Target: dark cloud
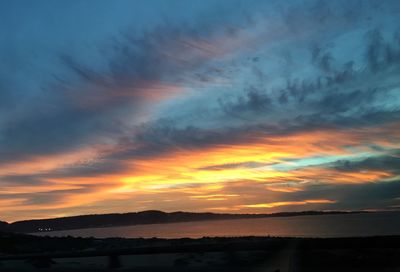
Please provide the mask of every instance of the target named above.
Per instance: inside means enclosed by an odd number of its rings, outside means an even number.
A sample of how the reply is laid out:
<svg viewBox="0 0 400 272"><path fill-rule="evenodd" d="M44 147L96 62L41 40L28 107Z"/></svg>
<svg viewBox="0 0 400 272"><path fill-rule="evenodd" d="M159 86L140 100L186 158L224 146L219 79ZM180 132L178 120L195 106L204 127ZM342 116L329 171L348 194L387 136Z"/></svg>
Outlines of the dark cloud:
<svg viewBox="0 0 400 272"><path fill-rule="evenodd" d="M338 209L386 209L398 203L398 199L400 196L400 181L396 180L397 181L385 182L379 182L362 184L332 185L318 185L307 187L307 190L290 194L290 200L301 199L312 199L313 197L336 200L336 204L331 207Z"/></svg>
<svg viewBox="0 0 400 272"><path fill-rule="evenodd" d="M316 184L305 186L299 191L288 192L270 191L266 185L275 185L273 184L253 183L250 181L244 181L228 183L225 184L224 193L229 194L236 194L240 195L240 200L238 204L245 204L272 203L277 201L282 202L292 202L303 201L309 199L324 199L334 201L334 203L322 204L318 204L318 209L339 210L355 210L378 209L390 209L394 206L399 204L400 190L400 180L384 181L370 183L352 184ZM304 210L308 208L302 205L296 206L289 206L280 208L283 210L293 211L294 210Z"/></svg>
<svg viewBox="0 0 400 272"><path fill-rule="evenodd" d="M111 161L105 161L103 158L102 160L89 163L64 166L55 169L34 174L9 174L0 176L0 185L4 188L8 187L8 188L24 186L47 186L50 188L58 183L51 182L51 180L67 179L72 178L81 178L113 174L121 173L128 169L132 171L132 166L128 167L121 161L117 160ZM69 185L87 188L91 187L102 186L108 183L114 182L105 177L104 183L98 183L94 184L77 182L76 184L71 183Z"/></svg>
<svg viewBox="0 0 400 272"><path fill-rule="evenodd" d="M243 115L248 111L254 113L263 113L268 112L272 106L272 99L266 94L253 87L247 89L244 96L237 97L235 101L231 101L224 99L219 99L219 102L224 112L228 113L227 114L235 116L237 112Z"/></svg>
<svg viewBox="0 0 400 272"><path fill-rule="evenodd" d="M77 108L73 105L57 104L53 109L52 101L48 101L49 105L45 105L32 115L22 117L21 120L9 121L7 126L2 129L2 136L0 143L3 147L0 153L0 159L3 161L10 161L15 160L32 155L49 154L60 152L76 147L83 143L88 143L88 140L93 138L92 132L101 130L106 121L101 119L101 114Z"/></svg>
<svg viewBox="0 0 400 272"><path fill-rule="evenodd" d="M24 186L31 185L42 185L47 184L49 183L43 180L41 175L39 174L24 175L20 174L21 175L4 175L0 177L0 184L3 188L7 186L12 187Z"/></svg>
<svg viewBox="0 0 400 272"><path fill-rule="evenodd" d="M392 173L396 175L400 175L400 152L397 152L397 154L380 156L376 157L371 157L363 160L357 161L341 160L333 164L334 168L341 171L370 171L368 170L377 171L387 171Z"/></svg>
<svg viewBox="0 0 400 272"><path fill-rule="evenodd" d="M392 40L386 41L376 37L380 32L376 30L367 35L367 41L365 48L367 58L363 64L369 69L354 69L354 61L346 59L339 69L333 69L323 68L323 73L314 79L303 78L287 79L284 88L267 88L263 85L251 85L240 95L236 97L230 95L226 97L220 97L218 101L221 107L222 112L227 115L221 118L229 125L229 120L241 119L248 123L254 122L275 123L280 120L289 127L293 122L297 128L306 130L310 127L317 126L342 126L347 127L379 124L396 121L398 117L399 104L389 98L395 98L394 89L398 82L394 77L393 71L399 69L400 59L400 46ZM321 53L315 48L313 54L313 61L317 61Z"/></svg>
<svg viewBox="0 0 400 272"><path fill-rule="evenodd" d="M96 176L106 174L113 174L120 173L128 169L132 169L132 167L128 167L119 161L113 161L102 159L100 161L96 161L91 163L75 165L59 168L55 170L51 171L44 176L48 178L64 178L81 177L85 177Z"/></svg>
<svg viewBox="0 0 400 272"><path fill-rule="evenodd" d="M196 170L223 170L228 169L245 168L249 167L252 168L270 165L272 165L272 163L263 163L248 161L250 162L238 163L231 163L215 165L206 166L206 167L197 168Z"/></svg>
<svg viewBox="0 0 400 272"><path fill-rule="evenodd" d="M19 197L21 197L25 198L23 205L52 205L63 204L69 196L79 194L86 193L90 192L90 190L86 188L82 189L60 190L53 190L45 192L39 192L32 194L26 193L28 194L20 194Z"/></svg>

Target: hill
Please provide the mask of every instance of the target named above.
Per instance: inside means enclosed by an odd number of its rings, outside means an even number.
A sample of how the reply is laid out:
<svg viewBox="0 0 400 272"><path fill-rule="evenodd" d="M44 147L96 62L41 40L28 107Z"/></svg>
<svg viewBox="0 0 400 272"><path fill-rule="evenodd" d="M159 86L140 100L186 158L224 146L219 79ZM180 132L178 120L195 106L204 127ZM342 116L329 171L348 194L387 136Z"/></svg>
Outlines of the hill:
<svg viewBox="0 0 400 272"><path fill-rule="evenodd" d="M3 231L7 229L9 224L6 222L0 221L0 231Z"/></svg>

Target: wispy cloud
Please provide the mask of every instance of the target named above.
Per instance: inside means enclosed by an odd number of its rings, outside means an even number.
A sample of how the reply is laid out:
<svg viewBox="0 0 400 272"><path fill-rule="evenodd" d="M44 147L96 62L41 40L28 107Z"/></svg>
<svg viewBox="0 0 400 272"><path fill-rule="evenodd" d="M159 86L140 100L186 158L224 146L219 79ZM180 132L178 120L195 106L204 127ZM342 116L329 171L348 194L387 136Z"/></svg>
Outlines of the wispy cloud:
<svg viewBox="0 0 400 272"><path fill-rule="evenodd" d="M241 207L248 208L271 208L283 206L303 205L310 204L321 204L334 203L336 202L332 200L322 199L310 199L312 200L294 201L287 201L279 202L263 203L255 204L241 205Z"/></svg>

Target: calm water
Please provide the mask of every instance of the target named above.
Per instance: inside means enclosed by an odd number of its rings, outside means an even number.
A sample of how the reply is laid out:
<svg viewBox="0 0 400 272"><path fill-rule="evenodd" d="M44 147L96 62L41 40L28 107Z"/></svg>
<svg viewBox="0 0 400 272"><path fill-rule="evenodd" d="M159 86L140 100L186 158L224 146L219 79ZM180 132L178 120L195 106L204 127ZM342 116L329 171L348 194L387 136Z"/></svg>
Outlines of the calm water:
<svg viewBox="0 0 400 272"><path fill-rule="evenodd" d="M144 225L117 227L84 229L41 233L35 233L39 235L62 236L70 235L74 236L103 238L108 237L118 237L133 238L140 237L147 238L151 237L168 238L180 238L184 237L197 238L207 236L211 237L216 236L284 236L307 237L337 237L360 236L391 235L400 235L400 212L386 212L384 213L358 214L338 215L306 216L252 219L244 219L194 222Z"/></svg>

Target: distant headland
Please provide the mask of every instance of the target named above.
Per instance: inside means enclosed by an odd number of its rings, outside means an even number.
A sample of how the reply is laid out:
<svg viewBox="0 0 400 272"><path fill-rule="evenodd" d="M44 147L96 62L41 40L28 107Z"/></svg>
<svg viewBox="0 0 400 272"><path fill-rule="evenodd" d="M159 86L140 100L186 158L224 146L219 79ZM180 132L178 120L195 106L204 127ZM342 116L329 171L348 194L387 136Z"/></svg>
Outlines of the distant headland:
<svg viewBox="0 0 400 272"><path fill-rule="evenodd" d="M237 214L181 212L166 212L154 210L147 211L124 213L100 214L84 215L47 219L26 220L9 223L0 221L0 231L4 231L28 233L51 231L71 230L75 229L94 228L122 226L150 224L159 224L183 222L236 219L276 217L288 217L293 216L316 215L339 214L361 213L366 211L313 211L291 212L284 212L265 214Z"/></svg>

